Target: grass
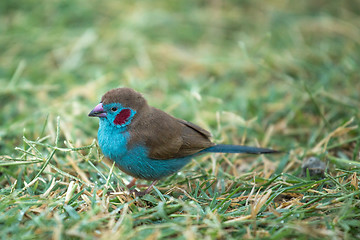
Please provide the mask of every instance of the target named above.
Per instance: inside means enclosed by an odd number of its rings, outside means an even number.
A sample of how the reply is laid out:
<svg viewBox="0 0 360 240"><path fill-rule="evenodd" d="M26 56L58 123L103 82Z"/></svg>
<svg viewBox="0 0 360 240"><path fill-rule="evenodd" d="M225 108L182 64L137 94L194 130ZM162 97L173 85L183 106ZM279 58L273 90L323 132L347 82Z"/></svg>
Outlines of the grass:
<svg viewBox="0 0 360 240"><path fill-rule="evenodd" d="M0 123L0 235L2 239L202 239L360 239L359 161L360 137L358 125L360 116L360 81L358 71L360 63L360 4L355 1L210 1L138 1L132 2L75 0L71 1L1 1L0 6L0 84ZM120 86L131 87L143 93L151 104L177 117L192 121L211 131L215 142L254 145L283 150L284 154L259 156L211 154L196 158L179 173L162 180L151 194L137 199L126 193L124 185L132 179L103 158L96 141L97 121L86 116L107 90ZM309 174L302 176L301 163L312 155L327 163L327 171L322 178L312 179Z"/></svg>

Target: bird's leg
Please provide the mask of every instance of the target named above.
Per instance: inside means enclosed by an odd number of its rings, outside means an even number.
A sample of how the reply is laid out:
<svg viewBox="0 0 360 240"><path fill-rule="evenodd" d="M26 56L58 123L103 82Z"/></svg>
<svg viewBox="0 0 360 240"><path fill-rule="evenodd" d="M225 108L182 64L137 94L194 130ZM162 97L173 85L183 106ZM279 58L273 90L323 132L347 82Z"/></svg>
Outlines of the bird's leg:
<svg viewBox="0 0 360 240"><path fill-rule="evenodd" d="M150 193L154 186L158 181L159 180L154 180L145 191L140 191L142 192L135 191L135 196L143 196L149 193Z"/></svg>
<svg viewBox="0 0 360 240"><path fill-rule="evenodd" d="M137 179L135 178L134 177L130 183L126 185L129 190L130 190L130 194L136 193L135 194L135 196L143 196L149 193L150 193L153 188L153 186L159 181L157 180L153 181L148 187L145 191L140 191L140 192L135 189L131 189L131 190L129 189L136 185L137 187L141 186L136 184ZM143 184L142 186L144 186Z"/></svg>
<svg viewBox="0 0 360 240"><path fill-rule="evenodd" d="M129 189L136 185L136 187L140 188L143 187L148 187L148 185L144 184L135 184L137 180L136 178L133 178L131 182L125 186Z"/></svg>
<svg viewBox="0 0 360 240"><path fill-rule="evenodd" d="M132 188L135 184L137 180L136 178L133 178L130 183L126 185L128 189Z"/></svg>

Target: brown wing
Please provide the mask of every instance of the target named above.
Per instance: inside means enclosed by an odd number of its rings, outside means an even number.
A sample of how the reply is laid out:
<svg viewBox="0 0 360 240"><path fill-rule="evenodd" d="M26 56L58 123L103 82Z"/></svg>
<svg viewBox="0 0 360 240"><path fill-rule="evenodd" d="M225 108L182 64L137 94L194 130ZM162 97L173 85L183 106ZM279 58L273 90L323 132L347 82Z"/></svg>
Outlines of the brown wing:
<svg viewBox="0 0 360 240"><path fill-rule="evenodd" d="M214 145L209 139L210 135L209 132L194 124L180 119L177 119L158 109L154 108L150 108L148 113L141 116L141 121L134 122L134 124L131 129L130 135L131 137L130 146L142 141L149 150L148 157L155 159L170 159L183 157L194 154L204 149Z"/></svg>
<svg viewBox="0 0 360 240"><path fill-rule="evenodd" d="M183 125L181 137L182 139L182 145L179 151L179 155L187 156L188 155L194 154L204 149L214 145L209 139L211 135L209 132L202 128L190 122L185 121L180 119L176 119Z"/></svg>
<svg viewBox="0 0 360 240"><path fill-rule="evenodd" d="M206 130L192 123L181 119L176 119L180 122L188 127L193 129L194 130L198 133L202 134L203 136L207 138L211 137L211 133Z"/></svg>

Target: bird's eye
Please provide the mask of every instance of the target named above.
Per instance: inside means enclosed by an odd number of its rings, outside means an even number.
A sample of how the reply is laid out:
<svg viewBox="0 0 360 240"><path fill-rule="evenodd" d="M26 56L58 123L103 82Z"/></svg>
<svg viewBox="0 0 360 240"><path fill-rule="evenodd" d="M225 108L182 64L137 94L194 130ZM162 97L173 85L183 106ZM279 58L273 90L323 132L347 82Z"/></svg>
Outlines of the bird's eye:
<svg viewBox="0 0 360 240"><path fill-rule="evenodd" d="M117 107L113 107L112 106L111 111L115 112L119 109Z"/></svg>

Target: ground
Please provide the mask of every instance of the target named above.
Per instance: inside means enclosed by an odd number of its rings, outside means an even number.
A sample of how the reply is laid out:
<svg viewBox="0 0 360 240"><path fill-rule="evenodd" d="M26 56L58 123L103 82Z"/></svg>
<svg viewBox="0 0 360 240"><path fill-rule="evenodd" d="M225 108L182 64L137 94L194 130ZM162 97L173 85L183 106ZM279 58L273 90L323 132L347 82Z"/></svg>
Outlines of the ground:
<svg viewBox="0 0 360 240"><path fill-rule="evenodd" d="M360 55L360 2L351 0L339 1L218 1L115 1L78 0L70 1L4 1L0 2L0 84L0 236L4 239L236 239L360 239L360 191L358 186L360 163L360 131L358 127L360 116L360 81L359 77ZM98 121L86 116L108 89L125 86L142 92L150 104L175 116L195 123L210 131L215 142L267 147L283 151L275 155L208 154L196 158L180 172L159 182L151 194L136 198L123 187L132 179L103 158L96 141ZM311 157L326 164L312 165Z"/></svg>

